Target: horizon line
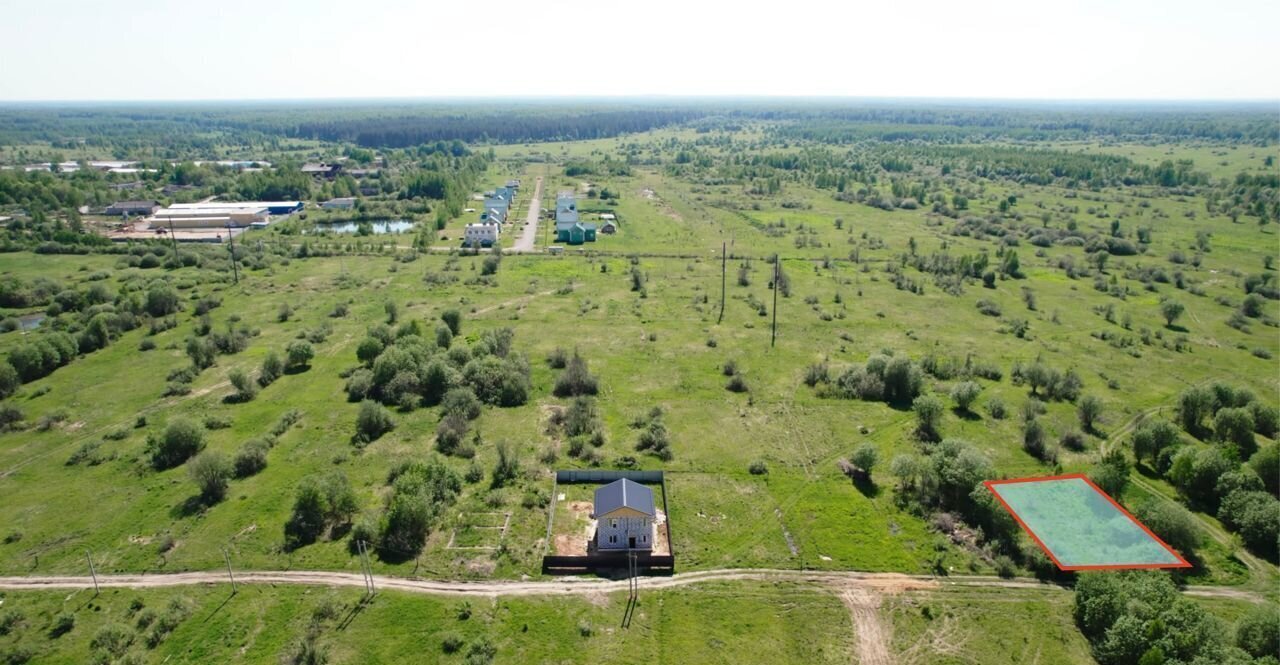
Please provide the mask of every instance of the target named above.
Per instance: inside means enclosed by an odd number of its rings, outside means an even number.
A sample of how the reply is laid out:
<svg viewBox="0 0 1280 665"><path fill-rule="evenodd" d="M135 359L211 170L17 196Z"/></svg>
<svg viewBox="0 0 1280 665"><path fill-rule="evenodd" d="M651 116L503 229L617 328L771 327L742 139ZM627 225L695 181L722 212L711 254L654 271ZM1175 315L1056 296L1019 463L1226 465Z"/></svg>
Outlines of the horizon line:
<svg viewBox="0 0 1280 665"><path fill-rule="evenodd" d="M641 93L637 94L531 95L483 95L307 97L176 98L160 99L99 98L91 99L0 99L0 106L118 105L261 104L369 103L558 102L694 101L703 102L825 102L1041 104L1060 105L1078 104L1087 105L1276 105L1276 112L1280 115L1280 97L1198 98L1165 97L1139 98L1113 97L1002 97L920 96L874 96L807 94L730 94L708 95Z"/></svg>

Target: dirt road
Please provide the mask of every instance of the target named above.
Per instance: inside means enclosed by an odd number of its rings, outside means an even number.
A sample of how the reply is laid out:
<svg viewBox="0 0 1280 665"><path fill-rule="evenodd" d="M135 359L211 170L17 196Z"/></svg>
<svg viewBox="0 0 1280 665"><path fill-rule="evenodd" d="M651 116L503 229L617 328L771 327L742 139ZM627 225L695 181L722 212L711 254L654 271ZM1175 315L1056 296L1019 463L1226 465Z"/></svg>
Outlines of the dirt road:
<svg viewBox="0 0 1280 665"><path fill-rule="evenodd" d="M517 253L533 252L541 208L541 198L543 182L543 177L538 175L533 193L530 199L525 226L520 236L513 245L511 251Z"/></svg>
<svg viewBox="0 0 1280 665"><path fill-rule="evenodd" d="M638 580L640 589L665 589L701 583L736 580L791 581L825 587L837 595L848 609L855 634L854 656L858 665L879 665L893 662L890 653L891 629L879 612L882 596L915 591L939 590L946 586L989 587L1065 592L1066 588L1031 580L1011 580L982 576L961 576L941 579L890 573L756 569L720 569L677 574L667 577L643 577ZM452 596L483 596L588 595L628 590L629 581L568 577L545 581L456 582L374 575L375 589ZM355 573L318 571L236 571L236 581L241 584L287 584L363 588L366 580ZM220 584L228 582L224 572L192 572L148 575L126 574L97 576L97 584L102 587L149 588ZM23 590L75 589L93 588L94 580L87 576L26 576L20 577L0 577L0 589ZM1191 595L1248 600L1261 603L1261 597L1249 591L1216 587L1188 587L1185 592Z"/></svg>

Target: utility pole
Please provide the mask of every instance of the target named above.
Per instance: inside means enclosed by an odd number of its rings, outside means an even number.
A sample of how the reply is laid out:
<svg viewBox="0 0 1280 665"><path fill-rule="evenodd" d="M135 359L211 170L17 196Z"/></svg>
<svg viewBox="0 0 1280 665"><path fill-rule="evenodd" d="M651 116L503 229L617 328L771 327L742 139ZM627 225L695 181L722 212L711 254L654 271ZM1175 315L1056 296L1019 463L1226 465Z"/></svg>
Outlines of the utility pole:
<svg viewBox="0 0 1280 665"><path fill-rule="evenodd" d="M780 256L775 253L774 260L773 291L773 309L771 339L771 348L776 345L777 304L778 283L780 272Z"/></svg>
<svg viewBox="0 0 1280 665"><path fill-rule="evenodd" d="M176 241L176 236L174 232L173 222L171 216L168 221L171 239L171 243L174 251L175 259L178 255L178 249Z"/></svg>
<svg viewBox="0 0 1280 665"><path fill-rule="evenodd" d="M93 581L96 596L100 593L98 581L91 556L90 551L86 549L86 557Z"/></svg>
<svg viewBox="0 0 1280 665"><path fill-rule="evenodd" d="M727 270L727 243L722 242L722 292L720 312L717 324L722 323L725 309Z"/></svg>
<svg viewBox="0 0 1280 665"><path fill-rule="evenodd" d="M362 573L365 579L367 596L372 597L375 592L373 577L367 554L367 543L361 539L358 543L358 549L361 559Z"/></svg>
<svg viewBox="0 0 1280 665"><path fill-rule="evenodd" d="M234 251L234 242L233 238L232 227L229 222L227 226L228 233L229 249L231 261L233 268L233 273L234 283L238 285L238 270L237 263Z"/></svg>
<svg viewBox="0 0 1280 665"><path fill-rule="evenodd" d="M222 551L225 560L230 581L232 587L233 595L237 592L237 586L233 574L230 559L227 551L224 547Z"/></svg>

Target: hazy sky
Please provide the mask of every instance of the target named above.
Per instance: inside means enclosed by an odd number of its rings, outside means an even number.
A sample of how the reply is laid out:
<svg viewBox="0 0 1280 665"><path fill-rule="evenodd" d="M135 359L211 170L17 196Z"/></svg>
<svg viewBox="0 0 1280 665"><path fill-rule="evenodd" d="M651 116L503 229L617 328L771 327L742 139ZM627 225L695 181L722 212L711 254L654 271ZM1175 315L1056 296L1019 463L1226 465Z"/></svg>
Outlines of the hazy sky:
<svg viewBox="0 0 1280 665"><path fill-rule="evenodd" d="M1104 99L1280 99L1280 3L1276 0L1003 0L973 3L950 0L780 0L768 3L685 0L610 1L510 0L217 0L0 0L0 100L150 100L387 97L642 95L791 95Z"/></svg>

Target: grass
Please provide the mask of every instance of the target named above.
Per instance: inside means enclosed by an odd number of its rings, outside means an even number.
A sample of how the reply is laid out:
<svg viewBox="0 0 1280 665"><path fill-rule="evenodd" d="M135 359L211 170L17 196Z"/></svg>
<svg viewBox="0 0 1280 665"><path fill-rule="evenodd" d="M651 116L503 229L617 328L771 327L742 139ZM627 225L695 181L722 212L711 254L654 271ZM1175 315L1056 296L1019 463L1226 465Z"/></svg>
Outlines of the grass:
<svg viewBox="0 0 1280 665"><path fill-rule="evenodd" d="M173 279L186 303L214 294L224 303L210 315L219 328L233 315L258 332L244 353L222 357L194 381L187 396L163 397L166 374L187 364L182 348L195 323L188 307L175 328L150 337L156 349L138 351L148 331L139 329L29 385L10 400L33 422L64 409L69 418L50 429L0 433L0 574L83 574L86 548L101 572L204 570L221 567L224 547L242 569L358 569L345 540L324 541L286 553L282 529L299 481L336 469L350 477L364 517L376 517L386 500L386 472L400 461L432 455L438 408L393 413L398 427L362 450L351 444L357 405L346 401L341 374L357 365L355 348L389 301L430 332L445 308L464 312L460 345L474 342L484 330L509 326L532 367L531 401L523 407L483 410L477 459L487 478L466 487L417 556L403 563L372 562L377 573L460 579L538 577L547 511L521 501L528 492L550 489L550 469L580 465L545 423L557 371L542 361L553 348L578 349L600 381L598 404L607 441L599 450L606 467L665 468L679 570L753 566L910 572L993 572L985 555L953 545L930 529L929 516L903 511L893 501L889 463L896 454L922 452L910 410L822 396L802 382L807 365L825 361L836 371L887 348L918 360L928 354L993 363L1005 374L1001 381L983 380L972 415L946 410L940 433L973 441L1004 478L1088 471L1109 436L1143 413L1171 405L1184 387L1223 378L1274 403L1280 385L1273 362L1253 356L1253 347L1280 352L1274 330L1256 321L1248 333L1226 325L1247 274L1259 273L1276 237L1271 230L1207 214L1196 197L1157 197L1141 188L1088 191L993 182L970 201L973 215L993 214L1000 200L1015 192L1026 223L1038 224L1038 211L1076 205L1068 215L1082 228L1106 232L1111 220L1155 229L1146 254L1111 259L1105 277L1131 290L1123 300L1097 292L1089 278L1070 279L1055 265L1064 257L1085 262L1081 247L1017 248L1026 277L949 296L924 273L905 271L925 286L920 296L894 288L883 268L908 252L993 253L992 243L959 236L925 210L889 212L834 200L829 193L788 180L777 197L753 196L738 186L705 184L638 162L629 176L564 177L558 165L524 161L535 152L558 160L598 156L634 141L641 154L659 154L658 140L694 134L663 130L649 135L578 143L501 146L485 184L523 177L522 210L537 174L545 174L544 199L586 180L619 192L620 233L560 256L506 256L492 286L466 286L482 258L428 253L408 261L409 237L313 239L314 247L346 252L246 271L233 286L223 252L211 248L205 267L168 271L121 267L113 256L4 255L3 274L81 285L97 270L114 291L132 280ZM816 638L800 620L847 626L840 604L826 595L744 585L655 594L643 600L647 635L628 644L649 658L690 661L734 657L751 661L848 660L847 631L829 630ZM183 468L155 473L144 464L145 438L175 417L226 418L231 427L207 432L208 448L229 455L295 408L303 417L278 439L261 474L232 482L224 503L191 511L195 488ZM1081 451L1063 451L1056 466L1023 452L1017 414L1030 391L1008 379L1012 364L1037 361L1081 375L1086 393L1101 397L1105 414ZM1081 662L1083 645L1058 600L1017 596L1018 602L944 595L940 602L976 626L971 646L990 633L994 663L1032 658L1036 631L1048 631L1041 662ZM582 652L513 628L528 623L575 644L578 620L601 621L619 602L613 597L602 607L576 601L563 616L534 601L494 605L493 625L501 628L500 654L527 648L535 660L575 660ZM307 371L284 376L245 404L226 403L230 370L255 371L267 353L327 323L332 328ZM414 620L396 625L382 660L399 647L435 654L450 607L433 599L394 600ZM1194 583L1275 585L1275 566L1250 574L1226 545L1208 542ZM254 626L292 625L324 591L262 590ZM666 462L636 451L633 418L662 406L675 458ZM497 551L447 548L456 527L465 543L492 543L466 516L510 511L510 528ZM881 459L867 487L854 486L835 465L863 441L875 445ZM492 491L487 483L497 441L513 443L523 464L516 486ZM778 343L770 345L769 263L779 253L794 295L778 299ZM1181 270L1197 293L1160 282L1152 292L1126 272L1139 266ZM1052 441L1079 426L1073 404L1053 401L1041 419ZM291 636L245 624L225 634L269 642L259 660L275 660ZM893 608L897 636L915 640L932 628L916 608ZM1022 339L974 306L981 298L1030 324ZM1213 232L1199 268L1166 260L1176 250L1191 256L1199 229ZM1187 306L1179 330L1166 327L1157 305L1167 295ZM99 441L100 465L65 464L81 446ZM726 391L722 365L735 360L749 392ZM719 322L721 250L730 252L724 320ZM299 241L276 228L250 237L270 247ZM584 652L596 659L629 652L603 638ZM1095 312L1108 304L1133 320L1129 330ZM924 387L947 403L952 381L929 378ZM0 335L0 354L29 339L12 331ZM998 398L1011 417L992 419L984 407ZM449 221L442 235L455 239L470 215ZM343 632L334 652L369 642ZM212 590L198 590L195 601L214 615ZM709 631L685 627L693 614L706 615ZM544 464L538 453L559 445L559 460ZM645 274L644 290L632 291L632 267ZM1035 615L1025 626L1009 618L1022 607ZM1155 159L1164 148L1120 146ZM749 286L737 285L737 271L749 259ZM459 276L453 284L427 284L424 276ZM205 638L215 651L224 641L196 632L184 644ZM1128 346L1099 339L1103 332L1135 340ZM1036 309L1024 306L1023 286L1035 291ZM294 307L289 321L277 320L282 301ZM747 472L757 459L768 464L765 476ZM40 616L62 611L49 595ZM1280 320L1280 303L1267 301L1267 316ZM382 614L377 603L353 627ZM736 596L755 604L740 612L731 603ZM450 459L461 474L470 462Z"/></svg>
<svg viewBox="0 0 1280 665"><path fill-rule="evenodd" d="M394 663L411 653L414 663L461 662L461 654L447 655L441 647L446 636L455 635L464 643L461 653L486 638L496 649L496 662L586 663L636 659L652 662L710 662L722 659L779 663L848 663L853 637L849 616L839 600L825 591L802 585L722 582L663 591L643 591L629 629L619 627L627 600L625 592L584 597L447 598L382 591L368 606L361 606L359 590L241 585L234 597L226 585L177 590L105 590L95 598L91 591L6 593L2 610L20 612L24 618L9 636L0 636L0 653L20 646L36 656L31 662L89 662L93 652L89 643L105 624L122 626L132 641L129 651L145 655L147 662L223 662L276 664L282 662L314 621L320 626L317 641L334 662ZM179 603L184 620L152 650L145 646L146 631L135 628L142 613L168 613L171 603ZM59 638L49 638L47 628L61 612L74 615L74 628Z"/></svg>

